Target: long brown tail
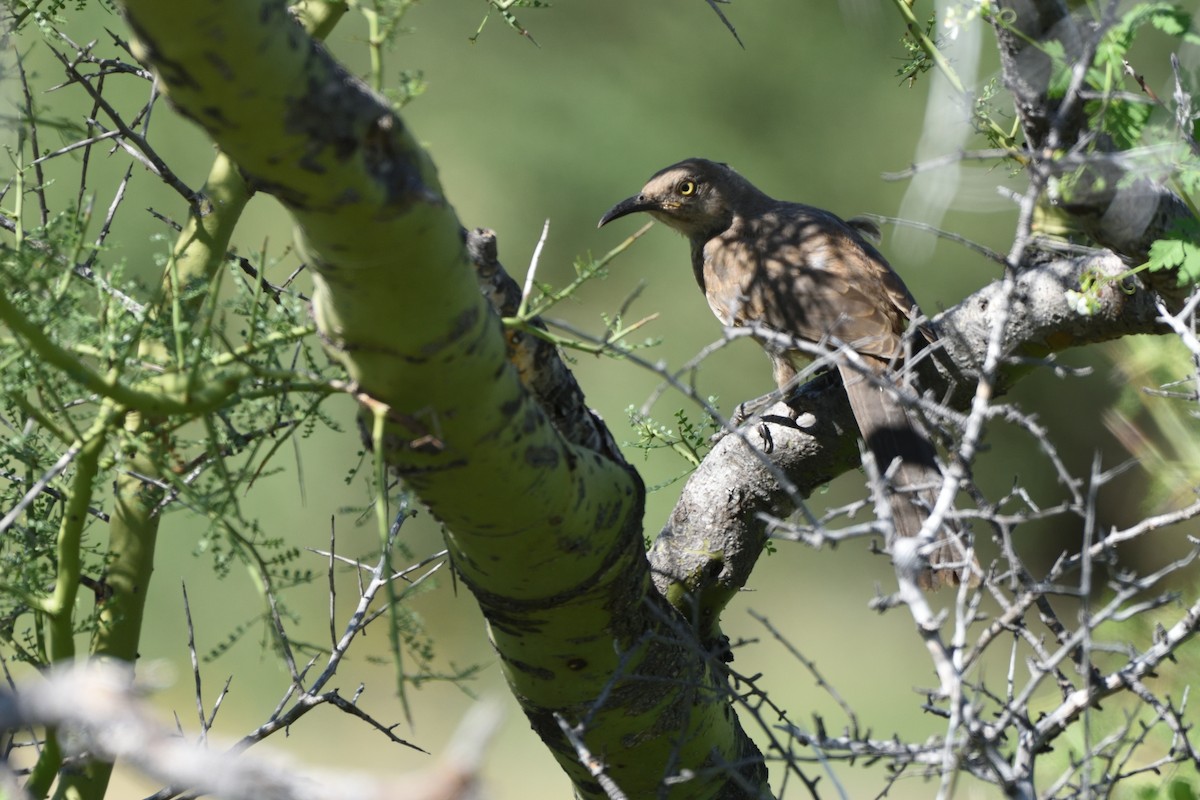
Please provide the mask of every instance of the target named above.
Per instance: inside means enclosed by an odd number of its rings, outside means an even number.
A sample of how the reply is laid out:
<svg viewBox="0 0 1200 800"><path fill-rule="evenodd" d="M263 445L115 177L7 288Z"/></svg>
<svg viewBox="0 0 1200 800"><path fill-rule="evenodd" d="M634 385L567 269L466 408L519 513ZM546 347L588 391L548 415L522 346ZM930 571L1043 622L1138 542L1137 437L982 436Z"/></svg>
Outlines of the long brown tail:
<svg viewBox="0 0 1200 800"><path fill-rule="evenodd" d="M932 507L942 480L933 444L914 422L907 409L886 392L849 365L840 365L839 370L860 432L881 473L886 473L897 458L901 461L892 473L888 496L897 535L910 537L918 534L928 515L926 509ZM972 553L970 569L966 564L966 550L956 523L945 520L939 533L938 545L930 557L931 567L918 579L923 588L931 589L959 585L965 577L973 583L978 582L979 566ZM886 371L887 363L864 355L882 372Z"/></svg>

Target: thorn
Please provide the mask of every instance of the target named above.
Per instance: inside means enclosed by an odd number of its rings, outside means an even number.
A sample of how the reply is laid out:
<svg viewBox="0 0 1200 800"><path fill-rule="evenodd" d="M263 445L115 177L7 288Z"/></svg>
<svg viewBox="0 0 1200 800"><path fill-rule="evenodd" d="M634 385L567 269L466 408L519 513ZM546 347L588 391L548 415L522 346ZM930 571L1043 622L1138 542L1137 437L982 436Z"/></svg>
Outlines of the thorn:
<svg viewBox="0 0 1200 800"><path fill-rule="evenodd" d="M744 50L745 46L736 30L717 4L719 2L723 2L727 3L732 0L706 0L710 6L731 33L741 48Z"/></svg>

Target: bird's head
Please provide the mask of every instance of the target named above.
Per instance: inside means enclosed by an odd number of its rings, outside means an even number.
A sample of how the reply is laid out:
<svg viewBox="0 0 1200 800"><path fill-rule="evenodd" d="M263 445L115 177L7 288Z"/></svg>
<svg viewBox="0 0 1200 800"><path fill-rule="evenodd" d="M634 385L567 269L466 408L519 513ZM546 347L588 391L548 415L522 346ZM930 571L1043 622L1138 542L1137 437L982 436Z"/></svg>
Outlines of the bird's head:
<svg viewBox="0 0 1200 800"><path fill-rule="evenodd" d="M665 168L653 175L638 194L615 205L600 219L598 227L631 213L644 212L692 239L706 239L728 228L732 222L735 209L744 205L744 201L762 197L758 190L727 165L699 158L691 158Z"/></svg>

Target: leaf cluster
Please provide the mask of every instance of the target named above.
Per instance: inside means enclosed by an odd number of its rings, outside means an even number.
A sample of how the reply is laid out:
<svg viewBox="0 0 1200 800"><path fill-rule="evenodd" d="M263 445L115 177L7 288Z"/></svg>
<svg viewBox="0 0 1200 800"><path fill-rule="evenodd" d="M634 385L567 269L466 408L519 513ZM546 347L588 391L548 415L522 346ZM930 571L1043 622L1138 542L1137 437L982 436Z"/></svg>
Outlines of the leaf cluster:
<svg viewBox="0 0 1200 800"><path fill-rule="evenodd" d="M528 30L520 23L512 9L520 8L541 9L548 8L552 5L545 0L488 0L489 7L475 32L467 38L473 43L477 41L493 12L498 13L509 28L528 39L532 43L536 45L536 41Z"/></svg>
<svg viewBox="0 0 1200 800"><path fill-rule="evenodd" d="M895 74L903 82L907 82L911 88L919 77L935 67L935 62L925 42L936 41L937 17L932 15L926 22L922 32L911 24L899 41L904 52L901 65L897 69Z"/></svg>
<svg viewBox="0 0 1200 800"><path fill-rule="evenodd" d="M1198 115L1194 112L1194 75L1186 74L1177 58L1172 58L1174 89L1169 100L1160 96L1137 68L1137 43L1149 30L1174 38L1181 46L1194 47L1200 43L1191 14L1179 5L1167 2L1140 2L1115 20L1096 20L1101 33L1092 60L1080 77L1075 63L1077 56L1056 39L1034 44L1050 58L1053 70L1048 89L1049 99L1064 105L1078 103L1085 120L1087 134L1071 153L1059 153L1059 171L1050 185L1052 203L1068 206L1085 202L1096 193L1110 192L1143 180L1172 187L1188 206L1194 216L1174 226L1169 233L1150 247L1148 260L1138 268L1150 271L1170 271L1180 288L1194 285L1200 278L1197 244L1200 240L1200 212L1193 198L1200 183L1200 145L1196 139ZM1046 231L1056 233L1054 220L1063 218L1047 206L1040 217L1050 223Z"/></svg>
<svg viewBox="0 0 1200 800"><path fill-rule="evenodd" d="M677 409L674 413L674 427L661 422L646 414L634 406L628 406L627 411L631 427L638 438L624 445L641 450L647 457L652 450L666 449L675 452L688 464L688 472L697 467L711 446L711 438L721 427L707 414L701 421L692 420L684 409ZM708 407L717 408L717 397L708 397ZM679 476L656 488L662 488L678 480Z"/></svg>

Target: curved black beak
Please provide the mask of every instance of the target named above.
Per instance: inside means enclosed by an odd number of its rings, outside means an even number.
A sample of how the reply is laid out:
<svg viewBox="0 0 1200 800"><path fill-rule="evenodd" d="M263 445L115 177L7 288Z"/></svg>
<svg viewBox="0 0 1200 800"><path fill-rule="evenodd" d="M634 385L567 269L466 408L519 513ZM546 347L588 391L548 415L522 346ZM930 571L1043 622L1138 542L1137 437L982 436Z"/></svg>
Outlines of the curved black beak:
<svg viewBox="0 0 1200 800"><path fill-rule="evenodd" d="M621 201L611 208L600 220L597 227L601 227L618 218L634 213L658 209L658 204L652 199L642 194Z"/></svg>

